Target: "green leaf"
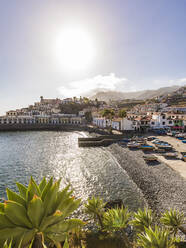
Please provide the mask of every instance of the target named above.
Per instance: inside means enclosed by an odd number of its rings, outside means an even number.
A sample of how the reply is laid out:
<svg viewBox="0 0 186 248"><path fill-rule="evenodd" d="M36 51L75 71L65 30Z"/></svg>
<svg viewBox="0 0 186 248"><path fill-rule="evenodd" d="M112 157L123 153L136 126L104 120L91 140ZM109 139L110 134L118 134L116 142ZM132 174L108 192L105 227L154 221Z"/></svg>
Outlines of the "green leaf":
<svg viewBox="0 0 186 248"><path fill-rule="evenodd" d="M41 192L43 191L47 183L46 178L44 177L39 185L39 188Z"/></svg>
<svg viewBox="0 0 186 248"><path fill-rule="evenodd" d="M64 233L68 232L73 229L78 227L84 225L83 221L82 221L78 219L68 219L70 220L63 221L51 226L49 226L46 230L46 232L60 233Z"/></svg>
<svg viewBox="0 0 186 248"><path fill-rule="evenodd" d="M41 196L41 192L39 187L31 175L31 180L35 187L37 191L38 196Z"/></svg>
<svg viewBox="0 0 186 248"><path fill-rule="evenodd" d="M63 215L61 211L57 210L53 215L45 217L43 219L40 226L40 230L43 231L49 226L55 224L56 224L61 221L65 219L64 218Z"/></svg>
<svg viewBox="0 0 186 248"><path fill-rule="evenodd" d="M26 194L26 198L27 202L31 201L34 195L36 195L40 196L40 192L39 188L35 182L32 177L31 177L27 190Z"/></svg>
<svg viewBox="0 0 186 248"><path fill-rule="evenodd" d="M40 224L43 217L44 212L44 208L43 203L41 199L41 198L36 195L34 195L33 199L28 203L28 207L27 212L29 218L33 225L33 226L38 228Z"/></svg>
<svg viewBox="0 0 186 248"><path fill-rule="evenodd" d="M19 203L25 207L26 207L26 203L25 199L16 193L7 188L7 190L6 188L8 200L11 200L16 202Z"/></svg>
<svg viewBox="0 0 186 248"><path fill-rule="evenodd" d="M21 235L26 231L29 229L18 227L15 228L6 228L0 229L0 240L5 240L16 237L16 236L20 236Z"/></svg>
<svg viewBox="0 0 186 248"><path fill-rule="evenodd" d="M17 182L16 184L20 193L21 197L22 196L25 200L26 198L27 187L22 184Z"/></svg>
<svg viewBox="0 0 186 248"><path fill-rule="evenodd" d="M15 227L15 224L14 224L8 219L4 213L0 213L0 229L6 228L10 228Z"/></svg>
<svg viewBox="0 0 186 248"><path fill-rule="evenodd" d="M67 233L46 233L47 238L54 242L54 243L57 242L61 242L65 240L67 235Z"/></svg>
<svg viewBox="0 0 186 248"><path fill-rule="evenodd" d="M8 200L5 204L5 214L8 219L15 224L19 226L25 227L32 228L32 225L27 216L27 213L25 207L24 208L21 204Z"/></svg>
<svg viewBox="0 0 186 248"><path fill-rule="evenodd" d="M49 215L47 214L52 214L53 210L53 207L56 201L57 195L58 189L59 191L59 186L57 182L53 184L51 188L50 188L46 194L46 195L43 202L44 208L45 213L44 211L45 216Z"/></svg>
<svg viewBox="0 0 186 248"><path fill-rule="evenodd" d="M46 195L51 187L52 187L53 183L53 177L51 177L49 181L46 185L45 188L44 188L42 193L41 196L42 201L44 201Z"/></svg>
<svg viewBox="0 0 186 248"><path fill-rule="evenodd" d="M63 248L69 248L69 246L68 241L66 236L65 242Z"/></svg>
<svg viewBox="0 0 186 248"><path fill-rule="evenodd" d="M4 213L4 203L0 203L0 213Z"/></svg>

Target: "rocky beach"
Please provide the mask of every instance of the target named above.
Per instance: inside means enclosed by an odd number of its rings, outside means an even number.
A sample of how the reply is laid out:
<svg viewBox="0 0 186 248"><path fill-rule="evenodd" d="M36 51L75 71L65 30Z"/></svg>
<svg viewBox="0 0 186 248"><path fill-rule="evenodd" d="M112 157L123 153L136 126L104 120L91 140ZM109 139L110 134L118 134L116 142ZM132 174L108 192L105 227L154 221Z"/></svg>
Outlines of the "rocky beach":
<svg viewBox="0 0 186 248"><path fill-rule="evenodd" d="M176 171L169 167L165 164L161 162L154 164L149 165L144 161L143 157L144 153L140 150L129 150L128 148L119 146L117 143L112 145L107 148L111 153L117 160L121 166L142 192L144 196L148 203L149 207L159 213L167 209L174 208L178 209L186 214L186 180Z"/></svg>

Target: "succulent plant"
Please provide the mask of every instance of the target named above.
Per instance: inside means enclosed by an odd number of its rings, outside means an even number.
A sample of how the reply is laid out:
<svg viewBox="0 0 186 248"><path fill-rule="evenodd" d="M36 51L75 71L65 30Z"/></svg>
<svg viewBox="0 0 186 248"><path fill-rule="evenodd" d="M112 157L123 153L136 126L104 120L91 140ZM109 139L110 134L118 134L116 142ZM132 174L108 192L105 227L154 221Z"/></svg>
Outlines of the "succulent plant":
<svg viewBox="0 0 186 248"><path fill-rule="evenodd" d="M92 199L88 199L88 203L86 204L85 205L85 212L91 216L92 216L95 222L99 224L98 225L102 228L100 229L103 229L103 222L102 224L103 215L105 211L104 206L105 208L106 203L104 203L104 201L98 197L97 198L95 197L90 198Z"/></svg>
<svg viewBox="0 0 186 248"><path fill-rule="evenodd" d="M44 247L44 240L57 246L60 247L60 242L65 240L70 230L84 223L78 219L66 219L73 211L77 209L80 203L80 200L75 200L68 186L61 191L59 189L61 179L53 183L53 177L47 182L45 177L38 186L32 177L31 178L28 187L16 182L19 191L19 195L7 188L7 196L8 200L3 203L0 203L0 241L4 242L12 239L12 243L17 247L29 247L29 244L33 241L33 247L40 247Z"/></svg>
<svg viewBox="0 0 186 248"><path fill-rule="evenodd" d="M184 214L175 209L170 209L169 211L167 210L163 213L161 219L160 218L161 223L168 227L169 227L170 231L171 229L176 236L178 229L183 230L183 227L182 227L185 222L184 218Z"/></svg>
<svg viewBox="0 0 186 248"><path fill-rule="evenodd" d="M145 226L145 232L143 233L139 233L138 236L138 245L143 248L176 248L176 242L180 241L179 240L172 236L170 234L169 230L163 229L157 226L155 226L154 231L151 227L147 228Z"/></svg>
<svg viewBox="0 0 186 248"><path fill-rule="evenodd" d="M153 222L154 217L151 210L149 209L144 208L144 210L140 209L135 213L134 213L132 222L131 222L135 227L138 231L144 231L145 226L147 228L151 226Z"/></svg>

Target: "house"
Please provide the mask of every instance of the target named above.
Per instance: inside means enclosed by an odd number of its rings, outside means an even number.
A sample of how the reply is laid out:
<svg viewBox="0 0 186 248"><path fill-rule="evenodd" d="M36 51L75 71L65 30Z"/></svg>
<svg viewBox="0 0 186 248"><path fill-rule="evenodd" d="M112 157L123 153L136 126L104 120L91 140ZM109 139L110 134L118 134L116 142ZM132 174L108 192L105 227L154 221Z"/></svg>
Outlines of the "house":
<svg viewBox="0 0 186 248"><path fill-rule="evenodd" d="M135 130L135 122L134 121L127 118L123 118L121 121L121 130L129 131L134 130Z"/></svg>
<svg viewBox="0 0 186 248"><path fill-rule="evenodd" d="M117 118L112 120L112 124L111 124L113 129L120 130L121 130L121 124L122 118Z"/></svg>

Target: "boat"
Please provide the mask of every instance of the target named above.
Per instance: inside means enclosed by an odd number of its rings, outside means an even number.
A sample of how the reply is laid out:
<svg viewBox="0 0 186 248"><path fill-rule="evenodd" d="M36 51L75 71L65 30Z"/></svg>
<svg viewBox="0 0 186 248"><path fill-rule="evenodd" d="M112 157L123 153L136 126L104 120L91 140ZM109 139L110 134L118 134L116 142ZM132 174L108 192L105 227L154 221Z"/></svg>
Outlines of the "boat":
<svg viewBox="0 0 186 248"><path fill-rule="evenodd" d="M184 137L178 137L179 140L184 140Z"/></svg>
<svg viewBox="0 0 186 248"><path fill-rule="evenodd" d="M161 148L157 148L154 150L158 153L165 153L166 151L166 150Z"/></svg>
<svg viewBox="0 0 186 248"><path fill-rule="evenodd" d="M168 150L172 150L172 146L166 143L159 143L161 144L156 144L157 148Z"/></svg>
<svg viewBox="0 0 186 248"><path fill-rule="evenodd" d="M186 143L186 139L185 139L181 141L183 142L181 143Z"/></svg>
<svg viewBox="0 0 186 248"><path fill-rule="evenodd" d="M178 154L176 153L165 153L163 156L167 158L177 158L178 156Z"/></svg>
<svg viewBox="0 0 186 248"><path fill-rule="evenodd" d="M150 136L146 138L148 139L146 140L151 141L157 139L153 136Z"/></svg>
<svg viewBox="0 0 186 248"><path fill-rule="evenodd" d="M167 132L167 136L173 136L172 132Z"/></svg>
<svg viewBox="0 0 186 248"><path fill-rule="evenodd" d="M135 142L129 142L127 145L128 148L139 148L140 146L140 144Z"/></svg>
<svg viewBox="0 0 186 248"><path fill-rule="evenodd" d="M154 146L144 144L140 146L140 149L147 151L151 151L154 150Z"/></svg>
<svg viewBox="0 0 186 248"><path fill-rule="evenodd" d="M125 138L121 140L123 141L121 142L126 142L127 143L131 141L131 139Z"/></svg>
<svg viewBox="0 0 186 248"><path fill-rule="evenodd" d="M183 161L185 161L186 163L186 152L181 152L182 157Z"/></svg>
<svg viewBox="0 0 186 248"><path fill-rule="evenodd" d="M157 161L158 160L156 156L152 155L144 155L143 157L146 162Z"/></svg>

